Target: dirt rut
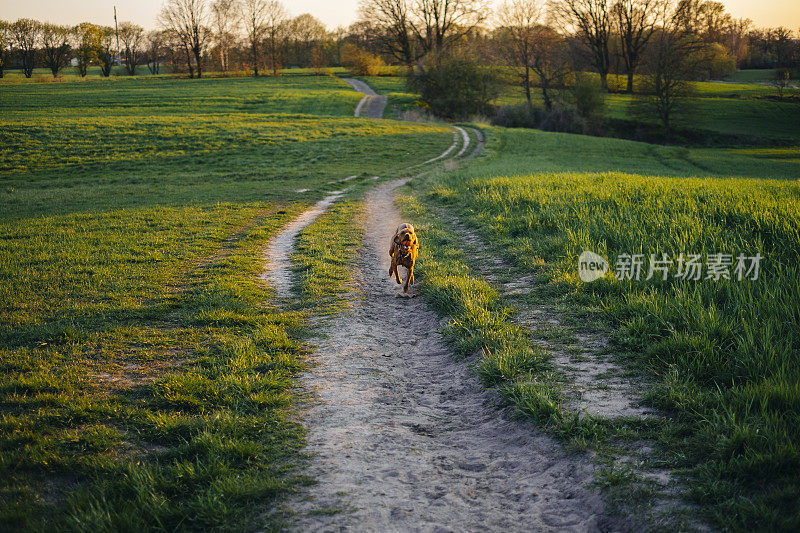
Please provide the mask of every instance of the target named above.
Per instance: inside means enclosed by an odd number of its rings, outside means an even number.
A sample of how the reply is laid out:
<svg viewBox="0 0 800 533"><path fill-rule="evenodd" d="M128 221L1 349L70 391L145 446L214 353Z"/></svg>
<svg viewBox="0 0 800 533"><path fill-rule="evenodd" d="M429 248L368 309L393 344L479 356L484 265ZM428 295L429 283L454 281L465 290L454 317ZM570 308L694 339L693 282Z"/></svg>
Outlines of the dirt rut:
<svg viewBox="0 0 800 533"><path fill-rule="evenodd" d="M595 531L608 525L599 496L584 487L591 479L590 465L582 458L565 454L558 443L527 424L507 420L497 407L495 395L486 391L464 361L457 361L438 332L440 321L420 298L401 298L399 286L388 277L388 242L400 219L394 204L394 191L405 179L376 186L367 197L368 212L365 239L354 273L361 298L354 299L352 308L323 326L312 360L312 369L301 377L302 384L316 396L302 416L309 433L306 451L312 456L309 472L318 482L290 501L296 531L473 531L482 530L525 531Z"/></svg>
<svg viewBox="0 0 800 533"><path fill-rule="evenodd" d="M379 95L368 85L364 82L360 80L349 78L343 78L344 81L353 87L353 89L366 95L360 101L354 113L355 117L361 117L381 119L383 114L388 102L388 97L383 95Z"/></svg>
<svg viewBox="0 0 800 533"><path fill-rule="evenodd" d="M277 298L291 298L292 281L290 256L294 249L295 240L300 232L326 211L329 206L346 191L334 191L298 216L283 228L272 240L265 253L266 265L265 270L260 278L272 284L275 289Z"/></svg>

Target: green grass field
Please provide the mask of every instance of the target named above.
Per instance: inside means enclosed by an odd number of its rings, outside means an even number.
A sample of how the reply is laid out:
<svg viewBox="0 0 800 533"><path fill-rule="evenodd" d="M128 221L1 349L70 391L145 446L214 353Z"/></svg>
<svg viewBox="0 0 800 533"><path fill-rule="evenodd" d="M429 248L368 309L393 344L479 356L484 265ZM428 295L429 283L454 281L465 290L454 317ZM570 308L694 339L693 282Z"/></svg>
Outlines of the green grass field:
<svg viewBox="0 0 800 533"><path fill-rule="evenodd" d="M309 480L301 469L302 428L292 414L298 400L293 378L304 368L311 316L333 314L344 305L362 230L364 192L377 176L396 176L450 147L453 132L445 125L351 118L361 96L333 76L309 76L306 71L274 78L214 78L191 80L144 76L70 83L0 83L0 487L0 530L280 529L286 525L279 502ZM652 442L660 466L676 471L704 520L719 530L794 530L800 527L800 418L800 169L797 103L769 100L769 87L746 84L697 84L698 110L690 127L757 137L761 144L720 149L654 145L617 139L486 127L486 153L469 163L451 163L416 180L404 193L403 210L421 232L420 289L427 302L448 319L443 331L457 355L482 354L474 367L483 381L522 414L582 450L594 446L601 459L621 442ZM533 333L512 319L543 304L559 309L568 319L556 334L568 338L590 326L609 336L626 369L648 386L643 401L666 415L655 422L578 417L564 404L563 380ZM577 257L586 248L612 259L622 253L726 253L764 256L758 281L619 281L610 276L590 285L578 281ZM297 304L278 308L269 302L273 291L260 279L266 246L283 225L350 177L354 189L300 234L294 256ZM447 218L454 216L488 243L480 258L507 261L510 275L535 275L533 293L509 301L475 269L476 256L457 237ZM417 102L398 76L364 78L391 101L388 116L399 117ZM626 96L609 95L608 115L625 117Z"/></svg>
<svg viewBox="0 0 800 533"><path fill-rule="evenodd" d="M292 376L302 367L307 312L277 309L269 304L270 289L257 278L263 267L263 250L272 235L295 214L336 186L329 183L353 174L362 178L386 174L441 153L452 141L451 131L441 126L351 119L360 96L335 77L286 76L275 79L203 79L116 78L82 83L0 84L0 196L0 418L0 523L3 529L139 530L146 529L254 529L279 527L274 502L304 480L296 465L303 431L286 413L293 403ZM308 300L331 287L310 289Z"/></svg>
<svg viewBox="0 0 800 533"><path fill-rule="evenodd" d="M490 156L463 169L433 177L414 194L422 204L414 211L432 232L433 250L421 257L421 272L435 285L425 287L434 306L455 311L463 330L454 333L459 342L487 348L478 366L485 379L523 412L568 437L630 435L631 426L605 425L605 430L575 421L561 405L558 382L548 372L547 355L525 345L504 318L503 306L492 289L469 277L468 256L458 253L458 240L444 238L426 212L435 208L451 210L492 244L492 254L507 258L522 273L535 272L539 280L529 300L514 303L519 310L548 303L575 317L570 327L575 331L598 320L612 328L615 350L628 356L626 365L652 384L643 401L672 415L655 433L649 425L634 430L659 442L667 465L686 472L691 495L710 522L723 529L793 530L800 524L800 502L798 431L800 320L797 311L800 298L800 207L799 168L792 162L769 162L719 151L661 147L620 140L531 131L494 129L490 131ZM620 254L726 253L764 256L758 281L620 281L610 277L589 285L578 280L577 261L582 250L596 251L612 261Z"/></svg>

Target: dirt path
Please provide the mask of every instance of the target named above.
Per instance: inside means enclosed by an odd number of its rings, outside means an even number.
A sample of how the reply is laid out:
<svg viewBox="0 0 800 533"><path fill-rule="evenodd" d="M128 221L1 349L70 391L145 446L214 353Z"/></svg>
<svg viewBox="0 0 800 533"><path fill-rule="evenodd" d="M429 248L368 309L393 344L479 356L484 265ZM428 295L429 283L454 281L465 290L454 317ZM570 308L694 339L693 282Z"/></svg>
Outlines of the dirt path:
<svg viewBox="0 0 800 533"><path fill-rule="evenodd" d="M350 85L357 91L365 95L358 104L355 111L355 117L359 117L374 118L378 119L383 118L383 114L388 102L388 97L383 95L379 95L363 81L351 78L341 78Z"/></svg>
<svg viewBox="0 0 800 533"><path fill-rule="evenodd" d="M275 289L277 298L291 298L292 281L290 256L294 249L295 240L300 232L326 211L329 206L346 191L334 191L298 216L288 224L271 240L271 244L267 249L265 254L266 266L261 279L272 284Z"/></svg>
<svg viewBox="0 0 800 533"><path fill-rule="evenodd" d="M388 276L388 242L400 219L394 204L394 191L405 179L376 186L367 196L368 212L364 244L356 268L356 283L363 298L354 300L352 308L323 327L312 360L316 365L300 379L317 398L304 414L311 464L308 473L319 482L290 502L297 530L438 531L506 530L511 531L592 531L607 526L599 496L583 487L591 480L589 464L579 457L566 455L557 443L529 425L506 420L496 406L494 396L486 391L464 361L456 361L438 332L439 320L420 298L398 298L399 288Z"/></svg>

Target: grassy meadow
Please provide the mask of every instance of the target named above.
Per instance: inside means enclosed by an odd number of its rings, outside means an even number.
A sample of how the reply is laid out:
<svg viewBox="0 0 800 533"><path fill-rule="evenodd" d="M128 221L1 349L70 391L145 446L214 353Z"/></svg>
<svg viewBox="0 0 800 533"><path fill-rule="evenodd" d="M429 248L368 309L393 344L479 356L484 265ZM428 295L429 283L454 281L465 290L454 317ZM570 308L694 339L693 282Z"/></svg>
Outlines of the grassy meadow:
<svg viewBox="0 0 800 533"><path fill-rule="evenodd" d="M33 83L11 77L0 82L0 474L0 530L280 529L288 518L277 512L281 499L309 480L302 471L303 430L292 414L297 401L293 378L303 367L311 315L331 314L342 307L362 231L363 199L373 176L396 176L450 147L453 131L444 124L356 119L351 116L361 96L336 77L286 71L282 77L179 79L166 75ZM736 530L795 530L800 527L800 173L800 104L776 101L756 73L741 73L730 83L697 83L685 127L721 135L720 146L662 146L617 139L480 126L488 138L485 153L468 163L449 162L409 184L401 205L421 234L420 292L449 321L443 331L458 356L478 355L476 373L520 413L579 447L613 448L618 441L654 443L658 465L680 474L700 515L714 528ZM566 406L563 380L537 336L513 319L544 305L564 315L562 336L572 338L589 329L609 337L621 364L647 387L642 402L667 415L656 420L581 418ZM576 258L587 249L613 260L621 253L762 255L759 280L620 281L610 276L591 284L579 282ZM264 248L284 224L353 175L351 191L299 235L294 256L297 304L279 307L271 303L272 290L261 280ZM482 259L501 258L512 276L534 276L532 292L507 299L476 267L477 256L458 237L450 221L457 220L486 241ZM419 107L400 76L362 78L390 100L386 117L399 118ZM628 119L631 97L612 93L603 112L610 118ZM519 102L519 89L508 90L499 103Z"/></svg>
<svg viewBox="0 0 800 533"><path fill-rule="evenodd" d="M307 312L273 307L270 288L257 278L263 268L263 250L273 234L296 214L352 175L360 182L433 157L452 143L452 131L439 126L351 118L360 96L334 77L286 76L278 78L202 79L116 78L78 83L0 83L0 479L0 529L138 530L149 529L268 529L280 526L274 503L305 480L297 466L304 433L289 413L294 402L293 375L303 367L303 340L308 335Z"/></svg>
<svg viewBox="0 0 800 533"><path fill-rule="evenodd" d="M523 413L571 439L650 438L659 443L661 463L687 475L690 496L711 524L726 530L794 530L800 525L800 447L800 410L800 317L797 312L800 299L800 168L792 161L771 161L720 150L662 147L614 139L497 128L488 130L488 156L464 168L428 178L423 186L414 186L414 213L423 221L421 232L435 242L421 254L420 271L431 282L424 288L431 303L455 318L453 340L468 353L484 348L477 366L487 385L494 386ZM626 367L649 383L643 402L671 416L656 426L587 418L580 420L567 411L546 353L524 340L508 318L508 304L518 312L548 304L569 316L568 327L574 334L599 323L610 329L613 346ZM728 253L763 256L759 280L682 281L678 280L620 281L610 275L592 285L579 281L576 261L583 250L598 252L612 262L620 254ZM465 255L443 222L428 214L439 208L455 214L491 244L491 253L507 259L520 275L536 273L533 293L509 303L498 300L497 293L470 269L470 254Z"/></svg>

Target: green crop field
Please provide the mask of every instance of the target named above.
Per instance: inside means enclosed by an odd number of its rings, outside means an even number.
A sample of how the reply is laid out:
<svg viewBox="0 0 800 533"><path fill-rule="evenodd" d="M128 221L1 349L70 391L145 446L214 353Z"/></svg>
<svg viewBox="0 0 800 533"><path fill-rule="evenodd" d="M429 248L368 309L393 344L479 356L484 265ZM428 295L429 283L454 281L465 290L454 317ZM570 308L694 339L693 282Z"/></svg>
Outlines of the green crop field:
<svg viewBox="0 0 800 533"><path fill-rule="evenodd" d="M344 177L381 175L440 154L453 140L450 130L442 126L352 119L359 97L344 82L332 77L286 76L275 79L211 79L115 78L82 83L0 84L0 479L0 528L106 530L246 528L276 527L278 518L263 518L274 500L305 480L296 466L303 431L286 414L293 401L292 377L302 366L305 314L269 305L270 289L259 280L264 246L279 228Z"/></svg>

